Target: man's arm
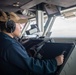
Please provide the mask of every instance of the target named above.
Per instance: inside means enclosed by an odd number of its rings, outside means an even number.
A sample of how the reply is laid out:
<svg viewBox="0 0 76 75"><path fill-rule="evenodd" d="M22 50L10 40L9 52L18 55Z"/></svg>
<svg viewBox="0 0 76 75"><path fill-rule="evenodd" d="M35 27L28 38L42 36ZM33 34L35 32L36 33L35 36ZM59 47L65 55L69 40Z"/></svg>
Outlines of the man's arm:
<svg viewBox="0 0 76 75"><path fill-rule="evenodd" d="M56 59L48 60L44 60L34 59L33 57L29 57L26 51L22 49L22 48L15 44L14 44L10 45L10 47L8 49L7 55L9 60L7 61L11 61L9 62L19 67L20 68L24 69L25 70L31 71L35 73L43 74L47 74L55 72L57 67L57 63Z"/></svg>

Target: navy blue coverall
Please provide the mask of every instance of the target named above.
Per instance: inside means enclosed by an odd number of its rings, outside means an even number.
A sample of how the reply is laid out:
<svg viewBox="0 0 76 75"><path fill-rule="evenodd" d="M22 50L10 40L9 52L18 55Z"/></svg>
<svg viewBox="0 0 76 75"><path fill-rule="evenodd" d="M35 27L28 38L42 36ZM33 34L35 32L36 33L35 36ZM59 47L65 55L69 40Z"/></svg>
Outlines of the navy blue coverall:
<svg viewBox="0 0 76 75"><path fill-rule="evenodd" d="M36 59L32 57L29 57L29 56L26 51L26 50L18 41L13 38L12 38L6 34L1 32L0 33L0 71L6 75L28 75L25 73L29 73L32 72L36 74L36 75L39 74L37 75L41 74L39 75L45 75L55 72L57 67L57 63L56 59L49 60L51 59L47 60L42 60Z"/></svg>

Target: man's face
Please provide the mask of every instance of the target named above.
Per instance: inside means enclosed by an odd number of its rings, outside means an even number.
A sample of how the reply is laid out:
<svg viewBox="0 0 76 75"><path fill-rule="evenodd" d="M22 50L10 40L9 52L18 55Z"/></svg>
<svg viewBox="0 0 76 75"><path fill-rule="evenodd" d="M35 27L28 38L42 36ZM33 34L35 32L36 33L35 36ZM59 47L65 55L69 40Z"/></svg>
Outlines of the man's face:
<svg viewBox="0 0 76 75"><path fill-rule="evenodd" d="M19 37L21 33L22 28L20 23L16 23L16 28L14 32L13 31L14 36Z"/></svg>

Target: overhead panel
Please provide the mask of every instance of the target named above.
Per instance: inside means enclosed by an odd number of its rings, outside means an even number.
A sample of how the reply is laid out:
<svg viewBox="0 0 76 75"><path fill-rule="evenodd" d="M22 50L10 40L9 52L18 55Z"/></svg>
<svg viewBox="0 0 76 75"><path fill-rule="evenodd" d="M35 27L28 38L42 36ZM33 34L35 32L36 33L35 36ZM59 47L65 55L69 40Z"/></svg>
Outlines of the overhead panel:
<svg viewBox="0 0 76 75"><path fill-rule="evenodd" d="M52 4L64 7L68 7L71 6L76 5L76 0L45 0L45 3Z"/></svg>
<svg viewBox="0 0 76 75"><path fill-rule="evenodd" d="M12 11L15 12L20 9L21 6L30 1L31 0L10 0L12 1L8 0L0 0L0 9L2 9L4 11L8 12Z"/></svg>
<svg viewBox="0 0 76 75"><path fill-rule="evenodd" d="M43 1L43 3L52 4L64 7L69 7L75 5L76 5L76 0L30 0L30 1L22 6L20 7L23 9L28 9L37 5L38 4L42 3Z"/></svg>
<svg viewBox="0 0 76 75"><path fill-rule="evenodd" d="M41 3L45 1L46 0L31 0L31 1L27 3L20 8L24 9L28 9L33 7L36 6L36 5Z"/></svg>

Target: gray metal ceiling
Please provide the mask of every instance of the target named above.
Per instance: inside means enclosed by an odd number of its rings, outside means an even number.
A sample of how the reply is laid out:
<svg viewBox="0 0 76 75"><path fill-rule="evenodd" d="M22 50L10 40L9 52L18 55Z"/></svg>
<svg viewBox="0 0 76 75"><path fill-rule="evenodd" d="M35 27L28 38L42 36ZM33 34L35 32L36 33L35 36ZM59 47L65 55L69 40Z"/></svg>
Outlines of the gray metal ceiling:
<svg viewBox="0 0 76 75"><path fill-rule="evenodd" d="M14 11L14 12L20 9L21 6L29 2L30 1L32 0L0 0L0 9L4 10L5 11ZM13 3L17 3L15 2L19 2L19 7L15 7L14 8Z"/></svg>
<svg viewBox="0 0 76 75"><path fill-rule="evenodd" d="M0 9L4 10L5 11L12 11L16 12L18 10L32 7L42 2L50 4L59 5L57 6L67 7L71 6L76 5L76 0L0 0ZM18 7L14 7L13 4L13 3L17 3L15 2L19 2L19 6Z"/></svg>
<svg viewBox="0 0 76 75"><path fill-rule="evenodd" d="M69 7L75 5L76 5L76 0L45 0L46 3L48 3L60 6L65 7Z"/></svg>

